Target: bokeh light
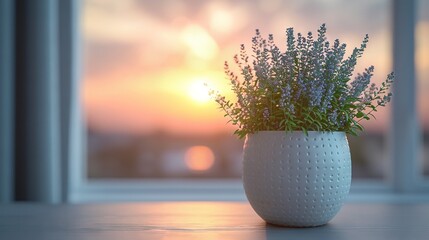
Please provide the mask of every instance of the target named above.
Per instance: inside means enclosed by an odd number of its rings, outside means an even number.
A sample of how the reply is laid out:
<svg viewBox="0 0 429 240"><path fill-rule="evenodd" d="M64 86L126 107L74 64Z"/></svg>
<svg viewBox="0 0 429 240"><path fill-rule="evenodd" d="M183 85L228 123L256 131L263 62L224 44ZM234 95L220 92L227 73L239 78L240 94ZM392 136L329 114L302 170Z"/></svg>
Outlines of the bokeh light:
<svg viewBox="0 0 429 240"><path fill-rule="evenodd" d="M205 171L209 169L213 166L215 158L214 157L213 151L208 147L204 146L194 146L189 148L186 152L185 159L186 163L189 168L190 169L196 171Z"/></svg>

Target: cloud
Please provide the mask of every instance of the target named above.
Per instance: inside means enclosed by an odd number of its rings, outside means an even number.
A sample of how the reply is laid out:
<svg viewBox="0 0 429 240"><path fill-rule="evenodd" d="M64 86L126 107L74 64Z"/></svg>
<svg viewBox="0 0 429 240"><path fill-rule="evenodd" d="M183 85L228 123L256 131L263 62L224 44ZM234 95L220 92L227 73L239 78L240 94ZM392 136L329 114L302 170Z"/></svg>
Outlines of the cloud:
<svg viewBox="0 0 429 240"><path fill-rule="evenodd" d="M136 64L136 60L138 60L138 56L135 52L135 48L139 47L134 44L117 42L113 41L95 41L87 40L84 45L84 61L85 63L84 68L84 72L86 76L91 76L91 79L104 79L104 75L108 75L117 70L123 69L125 67L129 69Z"/></svg>
<svg viewBox="0 0 429 240"><path fill-rule="evenodd" d="M359 44L364 34L369 33L371 37L375 36L376 42L380 42L379 38L383 38L386 43L383 45L388 45L385 32L389 27L388 21L390 8L388 0L376 1L367 0L357 1L324 0L314 1L307 0L293 1L238 0L234 1L195 1L189 2L170 0L151 1L147 0L86 0L85 4L84 25L84 35L86 43L85 54L87 58L89 74L118 69L115 65L128 67L129 71L157 71L163 68L174 68L187 63L211 64L215 61L223 62L219 57L232 56L231 49L237 50L240 43L250 44L249 39L253 34L255 28L260 28L264 34L273 33L278 42L284 42L284 29L293 26L296 30L304 33L310 30L314 32L323 21L328 24L328 37L342 39L352 45ZM189 58L189 53L193 53L201 60ZM189 29L201 29L197 31L189 31ZM202 60L212 60L208 62Z"/></svg>

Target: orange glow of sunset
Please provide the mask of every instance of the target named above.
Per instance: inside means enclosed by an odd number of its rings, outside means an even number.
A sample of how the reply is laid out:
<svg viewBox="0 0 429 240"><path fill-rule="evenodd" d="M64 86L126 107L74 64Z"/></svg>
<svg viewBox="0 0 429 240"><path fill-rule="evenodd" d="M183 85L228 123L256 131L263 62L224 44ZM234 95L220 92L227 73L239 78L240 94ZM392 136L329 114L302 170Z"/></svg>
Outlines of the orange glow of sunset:
<svg viewBox="0 0 429 240"><path fill-rule="evenodd" d="M235 217L230 217L231 213L239 213L243 218L240 223L243 228L250 226L255 223L255 214L250 208L250 206L238 203L230 202L220 202L216 204L202 201L204 202L183 202L171 204L167 202L163 203L163 206L155 209L160 209L159 215L163 216L162 220L174 226L178 229L184 229L184 231L177 231L178 233L174 235L174 239L181 240L212 240L255 239L265 239L267 234L263 231L243 231L238 235L233 235L229 237L220 236L219 232L227 228L237 226L237 221ZM190 231L198 233L194 235L185 233L190 232ZM139 205L135 208L139 211ZM229 217L220 217L224 215Z"/></svg>
<svg viewBox="0 0 429 240"><path fill-rule="evenodd" d="M82 100L88 127L103 132L123 132L137 134L143 134L153 131L160 130L172 133L191 134L202 134L224 132L232 132L233 126L229 125L216 104L210 97L205 82L211 88L233 99L228 83L223 72L223 64L226 59L234 69L233 55L239 52L241 43L245 44L251 56L251 39L254 34L254 29L259 28L264 36L273 33L277 44L284 50L284 30L288 27L294 27L297 32L315 31L323 21L327 24L329 41L337 38L348 44L347 55L354 46L358 46L365 33L370 34L370 41L363 57L359 62L356 72L360 72L371 64L376 67L374 81L379 84L391 70L391 58L390 33L388 29L389 7L368 2L369 6L359 3L342 5L344 16L338 13L337 2L323 1L328 12L314 11L303 22L302 6L297 3L284 4L280 1L243 1L239 2L209 1L200 1L191 4L186 1L85 0L82 22L84 42L83 46L85 62ZM367 130L385 129L389 120L389 108L376 112L377 120L364 123ZM420 97L428 95L428 71L421 70L420 78L423 83L419 93ZM419 69L427 69L428 55L421 51L417 65ZM377 18L370 21L364 14L371 8L380 10ZM428 23L419 24L419 33L426 34ZM429 119L428 111L420 110L427 119ZM311 4L303 3L307 9L312 10ZM423 49L427 49L423 42L417 46ZM422 110L427 100L420 100Z"/></svg>
<svg viewBox="0 0 429 240"><path fill-rule="evenodd" d="M209 169L213 166L215 158L214 157L213 151L208 147L204 146L194 146L192 147L191 147L186 151L185 158L186 165L192 170L195 171L205 171Z"/></svg>

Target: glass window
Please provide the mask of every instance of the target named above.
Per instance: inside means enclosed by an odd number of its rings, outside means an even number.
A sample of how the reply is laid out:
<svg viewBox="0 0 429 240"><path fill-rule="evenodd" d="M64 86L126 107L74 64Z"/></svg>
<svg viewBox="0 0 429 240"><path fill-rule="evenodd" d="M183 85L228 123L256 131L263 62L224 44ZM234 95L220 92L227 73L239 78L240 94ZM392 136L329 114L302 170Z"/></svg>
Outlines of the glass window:
<svg viewBox="0 0 429 240"><path fill-rule="evenodd" d="M223 61L231 61L242 42L248 46L256 28L266 35L273 33L277 44L284 50L285 28L291 27L300 32L315 31L324 21L328 28L328 37L331 41L337 38L348 44L348 54L354 46L358 46L367 32L370 36L370 43L356 70L360 72L372 64L376 67L374 79L379 84L392 69L391 57L390 2L386 0L343 1L335 0L302 1L260 0L219 1L139 0L85 0L82 24L83 32L85 69L82 90L82 102L84 107L88 132L87 175L90 179L109 178L240 178L242 142L232 135L233 126L226 124L227 120L210 99L204 83L229 95L228 83L223 73ZM389 109L385 108L376 113L377 120L365 123L366 132L359 137L349 137L352 152L354 177L383 179L387 175L386 133L389 127ZM420 28L427 32L423 21Z"/></svg>
<svg viewBox="0 0 429 240"><path fill-rule="evenodd" d="M418 97L417 101L418 103L419 117L422 130L422 151L421 155L423 164L423 171L426 176L429 176L429 101L429 2L424 0L417 0L417 6L416 40L416 64L417 90Z"/></svg>

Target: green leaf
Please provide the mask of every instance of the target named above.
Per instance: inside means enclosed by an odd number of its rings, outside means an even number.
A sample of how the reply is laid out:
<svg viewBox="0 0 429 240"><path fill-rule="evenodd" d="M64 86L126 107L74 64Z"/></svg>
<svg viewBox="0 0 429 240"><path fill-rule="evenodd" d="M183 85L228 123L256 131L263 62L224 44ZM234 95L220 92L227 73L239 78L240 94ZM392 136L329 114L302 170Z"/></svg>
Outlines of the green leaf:
<svg viewBox="0 0 429 240"><path fill-rule="evenodd" d="M302 130L306 136L308 136L308 132L306 128L302 127L301 128Z"/></svg>
<svg viewBox="0 0 429 240"><path fill-rule="evenodd" d="M358 136L357 132L353 129L351 129L347 132L354 136Z"/></svg>
<svg viewBox="0 0 429 240"><path fill-rule="evenodd" d="M358 124L356 125L355 125L360 131L364 131L364 127L362 125Z"/></svg>
<svg viewBox="0 0 429 240"><path fill-rule="evenodd" d="M356 114L357 119L358 118L362 118L364 115L364 113L360 111Z"/></svg>
<svg viewBox="0 0 429 240"><path fill-rule="evenodd" d="M346 122L349 122L349 114L347 112L343 112L345 116L346 120Z"/></svg>

